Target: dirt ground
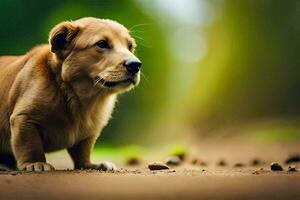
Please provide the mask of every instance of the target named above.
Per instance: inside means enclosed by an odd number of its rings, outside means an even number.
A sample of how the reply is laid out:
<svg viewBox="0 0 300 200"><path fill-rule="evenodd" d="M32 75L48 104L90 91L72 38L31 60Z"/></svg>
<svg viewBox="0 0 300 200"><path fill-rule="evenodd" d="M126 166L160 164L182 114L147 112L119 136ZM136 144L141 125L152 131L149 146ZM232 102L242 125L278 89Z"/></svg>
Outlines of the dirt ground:
<svg viewBox="0 0 300 200"><path fill-rule="evenodd" d="M82 171L63 170L71 167L71 163L67 155L56 154L47 158L58 170L53 172L31 173L12 171L0 171L0 200L5 200L40 199L44 200L53 199L57 200L64 199L80 200L85 199L103 199L107 200L114 199L128 199L132 200L155 199L210 199L214 200L239 199L280 199L284 200L293 199L300 199L300 172L288 172L287 170L289 165L284 164L284 159L291 153L300 151L299 144L292 148L285 146L276 146L271 145L270 148L255 148L242 145L237 149L236 147L232 151L232 145L228 145L217 148L216 143L215 146L211 145L204 146L200 151L203 159L207 161L207 166L193 165L187 162L177 167L173 167L169 170L157 171L150 171L147 167L147 162L144 162L137 166L127 166L118 164L119 168L117 172L111 173L90 170ZM270 170L269 162L276 161L282 164L284 171L275 172ZM265 163L255 166L251 166L248 161L255 156L260 158ZM225 158L227 166L217 166L216 161L221 158ZM236 162L241 162L246 164L243 166L235 167ZM300 170L300 163L295 163L298 170Z"/></svg>
<svg viewBox="0 0 300 200"><path fill-rule="evenodd" d="M52 199L58 200L63 199L103 199L107 200L112 199L180 199L184 200L189 199L300 199L300 172L272 172L266 167L259 169L246 167L241 169L231 169L228 167L212 169L208 168L189 166L184 166L164 171L151 171L142 167L135 169L131 167L126 169L121 169L114 173L108 173L96 171L59 171L39 173L9 172L0 172L0 199L6 200L13 199L41 199L45 200Z"/></svg>

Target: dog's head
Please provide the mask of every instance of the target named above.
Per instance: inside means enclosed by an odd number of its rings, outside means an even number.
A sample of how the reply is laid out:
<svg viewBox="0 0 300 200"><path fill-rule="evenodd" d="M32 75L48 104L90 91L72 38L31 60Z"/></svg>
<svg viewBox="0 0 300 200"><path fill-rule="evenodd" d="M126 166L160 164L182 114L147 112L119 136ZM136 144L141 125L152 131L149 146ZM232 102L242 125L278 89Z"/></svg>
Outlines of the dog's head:
<svg viewBox="0 0 300 200"><path fill-rule="evenodd" d="M92 82L96 88L100 88L118 92L129 89L138 84L140 79L140 74L141 62L134 54L136 44L134 40L130 35L128 30L122 25L114 21L89 17L70 22L63 22L54 27L50 33L49 41L51 46L51 51L56 54L57 60L62 63L61 75L64 82L70 82L82 79L83 80L87 80Z"/></svg>

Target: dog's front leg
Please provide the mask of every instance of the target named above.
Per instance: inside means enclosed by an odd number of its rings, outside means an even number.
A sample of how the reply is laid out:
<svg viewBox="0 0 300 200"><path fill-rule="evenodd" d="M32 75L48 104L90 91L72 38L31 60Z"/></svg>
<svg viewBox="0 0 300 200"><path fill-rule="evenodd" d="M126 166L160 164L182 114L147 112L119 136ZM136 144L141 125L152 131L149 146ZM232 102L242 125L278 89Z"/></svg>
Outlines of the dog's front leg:
<svg viewBox="0 0 300 200"><path fill-rule="evenodd" d="M42 142L39 133L37 129L37 125L25 115L12 115L10 119L11 133L11 143L14 155L17 161L17 165L19 170L34 171L47 171L55 169L51 165L46 163L46 159L45 156Z"/></svg>
<svg viewBox="0 0 300 200"><path fill-rule="evenodd" d="M107 161L96 164L91 163L90 156L91 158L91 153L95 143L96 139L95 137L91 137L81 141L72 147L67 149L74 163L74 168L77 169L94 169L106 171L114 171L116 170L116 166L112 163Z"/></svg>

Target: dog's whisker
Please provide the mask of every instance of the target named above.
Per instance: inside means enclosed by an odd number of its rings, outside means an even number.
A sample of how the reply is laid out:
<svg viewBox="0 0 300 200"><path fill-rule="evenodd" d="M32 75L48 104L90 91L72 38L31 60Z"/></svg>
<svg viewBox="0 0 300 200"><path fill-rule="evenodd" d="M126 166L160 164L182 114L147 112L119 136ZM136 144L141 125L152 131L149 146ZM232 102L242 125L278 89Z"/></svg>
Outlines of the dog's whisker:
<svg viewBox="0 0 300 200"><path fill-rule="evenodd" d="M140 72L141 76L145 79L147 85L150 85L150 83L148 79L147 78L144 73Z"/></svg>
<svg viewBox="0 0 300 200"><path fill-rule="evenodd" d="M94 81L94 85L95 87L98 83L98 81Z"/></svg>
<svg viewBox="0 0 300 200"><path fill-rule="evenodd" d="M152 48L152 46L143 44L147 41L145 39L138 35L136 35L140 32L140 33L144 33L144 31L136 30L133 30L129 31L130 33L137 42L139 46L140 45L147 48ZM137 34L135 34L136 32Z"/></svg>
<svg viewBox="0 0 300 200"><path fill-rule="evenodd" d="M137 30L133 30L129 32L131 33L129 34L136 33L145 33L145 31Z"/></svg>
<svg viewBox="0 0 300 200"><path fill-rule="evenodd" d="M97 77L94 79L94 83L98 83L96 82L101 78Z"/></svg>
<svg viewBox="0 0 300 200"><path fill-rule="evenodd" d="M152 46L150 45L145 45L144 43L137 41L137 44L146 48L152 48Z"/></svg>
<svg viewBox="0 0 300 200"><path fill-rule="evenodd" d="M98 79L94 81L94 86L96 86L101 80L100 76Z"/></svg>
<svg viewBox="0 0 300 200"><path fill-rule="evenodd" d="M151 48L153 47L149 45L145 45L146 40L141 37L140 37L136 35L132 34L133 38L136 40L137 44L147 48Z"/></svg>
<svg viewBox="0 0 300 200"><path fill-rule="evenodd" d="M96 76L95 81L100 80L98 79L102 79L98 76Z"/></svg>
<svg viewBox="0 0 300 200"><path fill-rule="evenodd" d="M144 41L146 40L141 37L133 34L132 35L133 37L139 39L143 41Z"/></svg>
<svg viewBox="0 0 300 200"><path fill-rule="evenodd" d="M107 81L105 80L103 80L102 83L102 87L105 87L105 85Z"/></svg>
<svg viewBox="0 0 300 200"><path fill-rule="evenodd" d="M143 24L139 24L133 25L130 29L129 27L129 32L130 32L136 28L138 27L145 26L153 25L153 23L141 23Z"/></svg>

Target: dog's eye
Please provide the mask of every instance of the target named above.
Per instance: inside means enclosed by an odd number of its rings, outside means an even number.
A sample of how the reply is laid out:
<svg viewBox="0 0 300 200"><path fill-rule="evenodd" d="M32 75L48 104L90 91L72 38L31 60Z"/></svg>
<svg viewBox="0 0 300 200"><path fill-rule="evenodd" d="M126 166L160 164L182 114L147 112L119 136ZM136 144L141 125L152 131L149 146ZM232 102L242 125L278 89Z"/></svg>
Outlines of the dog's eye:
<svg viewBox="0 0 300 200"><path fill-rule="evenodd" d="M133 48L133 46L134 45L130 44L129 43L128 48L131 52Z"/></svg>
<svg viewBox="0 0 300 200"><path fill-rule="evenodd" d="M107 41L105 40L101 40L96 43L96 44L99 48L106 49L110 49L111 48Z"/></svg>

